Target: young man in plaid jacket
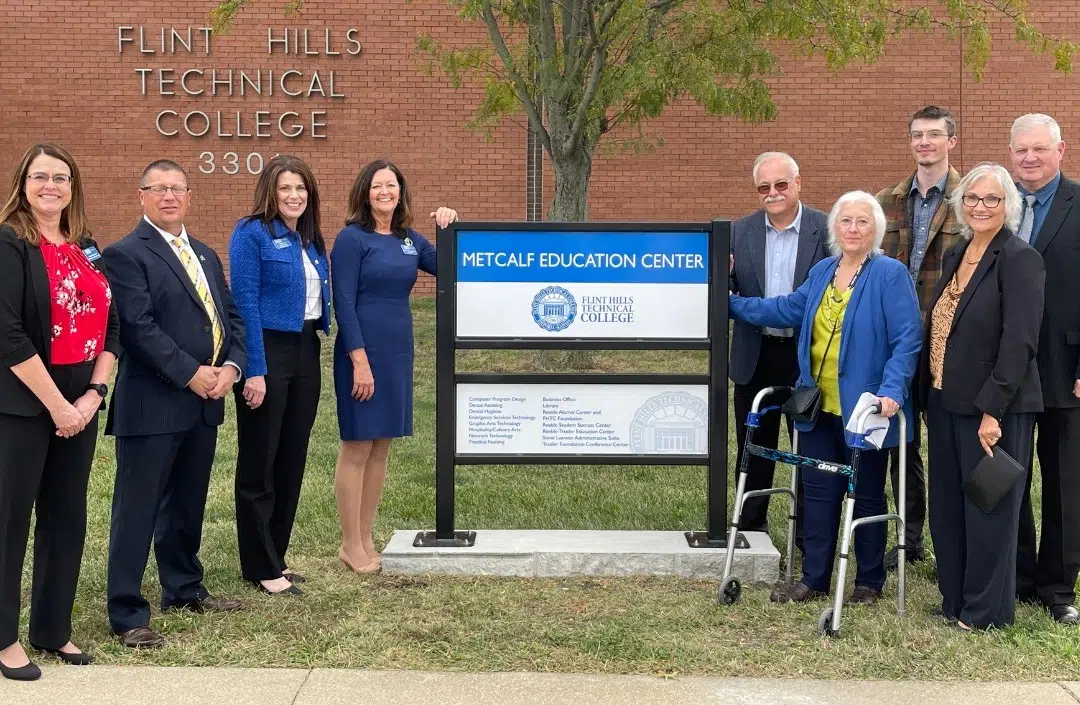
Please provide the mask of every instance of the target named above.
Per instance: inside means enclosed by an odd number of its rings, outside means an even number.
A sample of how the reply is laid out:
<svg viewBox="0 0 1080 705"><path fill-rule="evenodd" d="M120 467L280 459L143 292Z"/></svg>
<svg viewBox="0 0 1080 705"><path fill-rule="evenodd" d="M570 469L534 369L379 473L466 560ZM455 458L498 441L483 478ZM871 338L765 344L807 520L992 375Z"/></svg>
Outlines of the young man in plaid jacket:
<svg viewBox="0 0 1080 705"><path fill-rule="evenodd" d="M949 165L949 154L957 142L955 121L950 111L936 106L927 106L914 114L909 122L909 145L917 166L915 172L895 186L880 191L876 196L888 220L882 247L885 254L906 264L914 281L924 319L942 274L942 257L945 251L961 239L960 227L948 202L962 175ZM926 508L925 473L920 449L921 423L917 417L908 421L914 425L914 438L907 448L906 518L907 522L905 541L907 561L920 561L924 559L923 533ZM891 452L890 467L894 498L898 506L901 499L896 496L899 483L898 448ZM885 558L886 569L895 569L899 556L895 547Z"/></svg>

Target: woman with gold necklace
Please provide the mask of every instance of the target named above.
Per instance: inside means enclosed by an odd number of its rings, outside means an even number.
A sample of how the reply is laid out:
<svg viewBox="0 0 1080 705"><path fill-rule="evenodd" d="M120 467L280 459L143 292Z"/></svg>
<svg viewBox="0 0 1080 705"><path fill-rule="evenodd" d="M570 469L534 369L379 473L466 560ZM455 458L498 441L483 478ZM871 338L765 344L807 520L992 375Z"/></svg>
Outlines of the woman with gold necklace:
<svg viewBox="0 0 1080 705"><path fill-rule="evenodd" d="M977 470L978 463L998 446L1022 466L1030 463L1035 414L1043 409L1042 390L1035 358L1040 335L1045 271L1042 258L1032 247L1013 235L1021 216L1021 198L1006 169L999 165L982 163L973 168L954 189L951 202L966 239L943 254L941 282L931 305L921 363L919 405L927 414L929 457L928 489L930 526L937 562L942 615L962 630L1008 626L1015 618L1017 536L1024 484L1019 478L989 512L975 504L963 488L965 480L987 469Z"/></svg>
<svg viewBox="0 0 1080 705"><path fill-rule="evenodd" d="M798 395L820 397L820 409L794 420L800 435L800 455L847 464L850 456L844 430L861 396L868 391L877 397L884 415L892 419L881 449L862 451L856 489L855 518L886 513L885 483L888 449L912 438L901 440L895 414L901 407L910 419L913 407L909 389L918 362L921 343L920 311L912 279L903 264L879 253L887 222L875 197L859 190L839 197L828 218L831 256L813 267L803 285L790 295L770 298L729 297L731 316L759 327L799 327L798 355L800 371ZM794 585L778 587L769 598L777 602L803 602L826 597L829 593L847 477L810 470L804 476L805 551L802 580ZM858 570L848 604L873 604L880 596L885 580L886 525L881 523L860 527L853 537Z"/></svg>

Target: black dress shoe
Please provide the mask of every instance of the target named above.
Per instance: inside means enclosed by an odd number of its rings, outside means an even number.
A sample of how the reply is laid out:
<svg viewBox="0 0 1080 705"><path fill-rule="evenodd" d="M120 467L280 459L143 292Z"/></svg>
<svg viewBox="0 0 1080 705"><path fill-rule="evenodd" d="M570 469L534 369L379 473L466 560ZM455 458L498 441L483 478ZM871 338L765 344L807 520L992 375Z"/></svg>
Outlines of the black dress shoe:
<svg viewBox="0 0 1080 705"><path fill-rule="evenodd" d="M161 647L165 641L163 637L146 626L142 626L116 634L121 644L130 648L154 648Z"/></svg>
<svg viewBox="0 0 1080 705"><path fill-rule="evenodd" d="M879 600L882 594L881 590L874 589L868 586L862 586L856 585L851 594L844 603L849 606L856 605L873 605Z"/></svg>
<svg viewBox="0 0 1080 705"><path fill-rule="evenodd" d="M1073 605L1054 605L1050 607L1050 614L1056 622L1066 625L1075 625L1080 624L1080 613Z"/></svg>
<svg viewBox="0 0 1080 705"><path fill-rule="evenodd" d="M306 582L306 578L300 574L289 572L282 575L291 583L297 585Z"/></svg>
<svg viewBox="0 0 1080 705"><path fill-rule="evenodd" d="M800 581L791 587L785 586L777 587L770 596L770 600L774 602L783 603L789 602L800 603L806 602L827 597L827 593L822 592L814 589Z"/></svg>
<svg viewBox="0 0 1080 705"><path fill-rule="evenodd" d="M24 666L18 667L9 667L0 662L0 674L7 679L19 681L32 681L40 678L41 672L38 666L31 662Z"/></svg>
<svg viewBox="0 0 1080 705"><path fill-rule="evenodd" d="M895 547L886 553L884 560L884 566L887 571L897 570L899 561L899 550ZM925 558L924 549L906 549L905 561L909 564L923 561Z"/></svg>
<svg viewBox="0 0 1080 705"><path fill-rule="evenodd" d="M252 581L255 587L260 591L266 594L273 595L290 595L301 596L305 593L298 587L290 583L288 588L278 591L272 591L267 588L259 581Z"/></svg>
<svg viewBox="0 0 1080 705"><path fill-rule="evenodd" d="M214 612L233 612L242 609L242 604L239 600L226 598L221 598L209 595L201 599L175 603L164 608L164 611L187 610L199 613Z"/></svg>
<svg viewBox="0 0 1080 705"><path fill-rule="evenodd" d="M85 653L68 653L58 649L48 648L35 645L31 641L31 646L35 649L39 651L57 656L60 660L69 665L74 665L78 666L89 665L93 663L93 657Z"/></svg>

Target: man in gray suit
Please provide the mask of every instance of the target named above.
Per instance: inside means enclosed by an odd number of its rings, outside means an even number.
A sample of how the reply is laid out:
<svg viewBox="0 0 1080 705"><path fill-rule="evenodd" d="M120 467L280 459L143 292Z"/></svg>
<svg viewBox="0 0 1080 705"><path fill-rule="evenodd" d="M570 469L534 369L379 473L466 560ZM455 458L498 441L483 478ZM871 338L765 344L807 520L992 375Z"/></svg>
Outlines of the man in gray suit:
<svg viewBox="0 0 1080 705"><path fill-rule="evenodd" d="M805 279L810 268L827 255L827 214L800 203L801 180L798 165L790 155L782 152L765 152L756 159L752 173L754 186L758 192L761 209L733 222L731 246L734 262L730 285L732 292L748 297L773 297L792 293ZM741 464L747 429L745 423L755 395L767 386L794 386L798 377L797 330L762 328L735 321L729 361L729 375L734 385L734 408L737 426L738 460ZM745 531L768 531L768 497L758 497L745 501L740 526ZM775 463L753 456L750 460L746 490L772 487ZM760 445L775 448L779 440L780 414L772 413L763 418L753 440ZM796 540L801 550L801 511ZM792 430L789 418L788 431L790 437Z"/></svg>

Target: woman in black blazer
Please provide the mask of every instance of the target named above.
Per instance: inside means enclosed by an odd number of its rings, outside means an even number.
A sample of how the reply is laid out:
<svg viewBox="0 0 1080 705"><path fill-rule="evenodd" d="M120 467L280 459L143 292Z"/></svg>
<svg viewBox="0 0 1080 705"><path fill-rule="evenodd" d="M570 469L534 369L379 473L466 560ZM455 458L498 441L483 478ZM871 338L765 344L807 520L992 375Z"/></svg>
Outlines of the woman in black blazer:
<svg viewBox="0 0 1080 705"><path fill-rule="evenodd" d="M18 639L21 578L32 512L36 508L34 564L29 631L30 644L71 664L84 665L93 660L71 643L71 616L81 563L86 523L86 493L97 436L97 412L103 407L108 381L119 349L118 321L96 243L90 238L78 168L72 156L60 146L46 143L31 146L17 168L9 195L0 212L0 450L0 613L0 673L8 679L35 680L41 671L29 660Z"/></svg>
<svg viewBox="0 0 1080 705"><path fill-rule="evenodd" d="M995 445L1023 464L1030 455L1035 413L1042 410L1041 388L1035 359L1043 306L1044 262L1035 250L1012 234L1020 218L1020 197L1007 171L997 164L980 164L965 175L950 199L967 239L946 251L943 260L943 274L928 317L919 375L919 405L926 411L929 448L929 521L936 555L943 616L963 630L1008 626L1015 617L1016 548L1023 483L1019 481L989 513L985 513L963 493L963 482Z"/></svg>

